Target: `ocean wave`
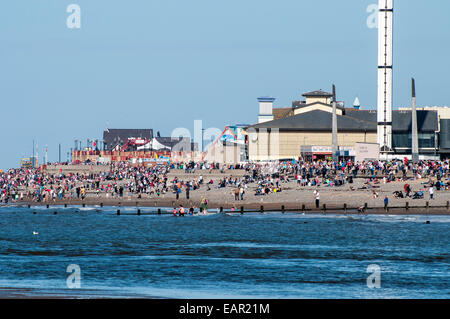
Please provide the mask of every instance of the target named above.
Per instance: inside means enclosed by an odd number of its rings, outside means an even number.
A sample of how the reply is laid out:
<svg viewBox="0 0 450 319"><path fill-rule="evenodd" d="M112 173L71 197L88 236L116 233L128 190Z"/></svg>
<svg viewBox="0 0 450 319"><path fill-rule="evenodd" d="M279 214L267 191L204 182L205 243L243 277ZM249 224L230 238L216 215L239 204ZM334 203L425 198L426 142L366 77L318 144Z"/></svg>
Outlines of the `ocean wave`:
<svg viewBox="0 0 450 319"><path fill-rule="evenodd" d="M63 251L59 250L24 250L8 248L5 252L1 252L1 254L10 255L31 256L57 256L62 255Z"/></svg>

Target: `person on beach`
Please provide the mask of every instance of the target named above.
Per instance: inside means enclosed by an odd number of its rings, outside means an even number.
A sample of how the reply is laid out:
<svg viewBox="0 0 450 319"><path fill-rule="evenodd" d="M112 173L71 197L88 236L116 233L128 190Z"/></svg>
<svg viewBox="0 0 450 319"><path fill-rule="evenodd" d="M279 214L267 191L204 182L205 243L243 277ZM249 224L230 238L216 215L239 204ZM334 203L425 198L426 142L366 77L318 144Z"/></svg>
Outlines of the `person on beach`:
<svg viewBox="0 0 450 319"><path fill-rule="evenodd" d="M430 186L429 189L430 200L433 200L434 198L434 186Z"/></svg>
<svg viewBox="0 0 450 319"><path fill-rule="evenodd" d="M319 208L320 202L320 194L317 188L314 191L315 202L316 208Z"/></svg>
<svg viewBox="0 0 450 319"><path fill-rule="evenodd" d="M405 195L406 193L405 197L410 197L411 189L410 185L407 183L404 185Z"/></svg>
<svg viewBox="0 0 450 319"><path fill-rule="evenodd" d="M207 208L208 202L206 198L204 196L201 201L201 207L202 209L204 214L208 213L207 212Z"/></svg>
<svg viewBox="0 0 450 319"><path fill-rule="evenodd" d="M237 202L239 199L239 191L240 193L239 187L236 187L234 191L235 199Z"/></svg>
<svg viewBox="0 0 450 319"><path fill-rule="evenodd" d="M180 205L179 211L179 215L182 217L186 216L185 215L185 207L184 209L183 205Z"/></svg>
<svg viewBox="0 0 450 319"><path fill-rule="evenodd" d="M178 187L175 183L174 188L174 189L176 196L177 201L179 198L179 194Z"/></svg>
<svg viewBox="0 0 450 319"><path fill-rule="evenodd" d="M389 199L387 195L386 195L384 199L384 209L387 210L389 202Z"/></svg>

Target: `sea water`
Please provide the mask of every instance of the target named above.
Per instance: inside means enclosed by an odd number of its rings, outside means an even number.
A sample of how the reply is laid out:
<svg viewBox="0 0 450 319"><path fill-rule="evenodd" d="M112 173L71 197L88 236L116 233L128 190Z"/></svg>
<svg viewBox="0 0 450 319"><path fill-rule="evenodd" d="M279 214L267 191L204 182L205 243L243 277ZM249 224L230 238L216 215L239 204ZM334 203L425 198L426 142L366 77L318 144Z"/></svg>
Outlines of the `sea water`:
<svg viewBox="0 0 450 319"><path fill-rule="evenodd" d="M111 207L72 207L52 207L0 207L0 296L59 296L88 298L105 297L186 298L450 298L450 216L338 215L306 215L291 213L218 214L214 215L175 217L168 215L145 215L156 212L154 208L141 208L141 216L136 215L137 208ZM76 265L79 269L78 277L79 289L70 285L74 275L69 265ZM369 265L375 265L380 271L375 275ZM378 288L371 284L377 275ZM116 210L121 209L121 215L117 217Z"/></svg>

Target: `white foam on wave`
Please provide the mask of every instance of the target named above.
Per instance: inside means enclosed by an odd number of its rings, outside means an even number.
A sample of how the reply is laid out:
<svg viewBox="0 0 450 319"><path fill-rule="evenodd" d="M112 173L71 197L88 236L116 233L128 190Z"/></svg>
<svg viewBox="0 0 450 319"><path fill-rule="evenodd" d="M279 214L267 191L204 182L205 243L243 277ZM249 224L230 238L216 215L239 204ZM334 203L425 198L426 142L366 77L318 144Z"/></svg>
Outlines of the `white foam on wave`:
<svg viewBox="0 0 450 319"><path fill-rule="evenodd" d="M377 222L390 223L401 223L405 222L420 223L424 223L428 221L431 223L450 223L450 216L444 215L427 215L429 216L423 215L367 215L365 219L367 221Z"/></svg>
<svg viewBox="0 0 450 319"><path fill-rule="evenodd" d="M269 244L249 242L211 242L209 243L190 243L187 247L224 247L247 248L251 248L274 249L309 249L313 250L318 249L342 249L343 247L336 245L319 245L297 244ZM179 247L179 245L176 246Z"/></svg>
<svg viewBox="0 0 450 319"><path fill-rule="evenodd" d="M78 210L83 211L92 211L98 209L94 207L80 207L82 208L78 208Z"/></svg>

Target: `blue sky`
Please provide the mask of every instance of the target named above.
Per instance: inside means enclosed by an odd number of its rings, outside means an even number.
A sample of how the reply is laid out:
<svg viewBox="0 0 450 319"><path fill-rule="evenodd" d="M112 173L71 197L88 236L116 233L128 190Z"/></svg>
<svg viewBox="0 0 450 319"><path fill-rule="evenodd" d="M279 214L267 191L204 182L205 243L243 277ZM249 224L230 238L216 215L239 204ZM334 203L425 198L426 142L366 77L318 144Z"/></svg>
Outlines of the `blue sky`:
<svg viewBox="0 0 450 319"><path fill-rule="evenodd" d="M313 1L291 0L226 0L133 0L127 1L105 0L7 0L0 3L0 114L1 118L0 169L19 166L21 157L32 155L32 139L37 140L41 161L44 146L48 144L50 161L58 160L58 143L62 144L63 161L74 139L100 138L108 122L110 128L150 128L169 136L175 127L185 127L192 130L195 119L203 119L203 126L223 128L226 124L255 123L258 114L257 96L270 95L276 98L275 107L290 106L292 100L300 99L303 92L319 89L331 91L331 85L336 83L338 98L350 106L357 95L363 108L375 108L377 75L377 29L368 29L366 21L370 14L365 9L376 0L317 0ZM394 108L410 105L410 77L416 77L419 105L449 105L450 37L450 1L396 0L395 4L394 57ZM74 3L81 7L81 29L67 29L67 6Z"/></svg>

